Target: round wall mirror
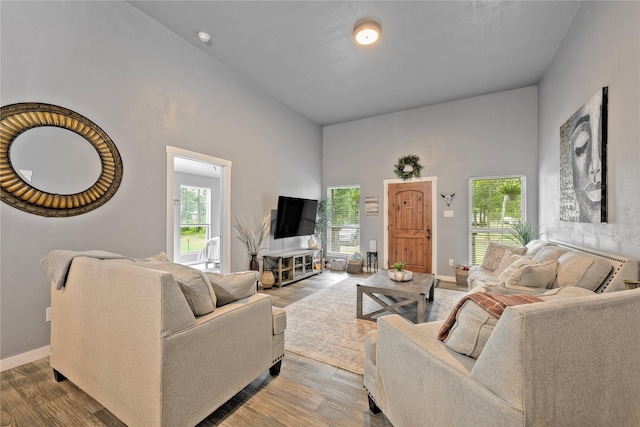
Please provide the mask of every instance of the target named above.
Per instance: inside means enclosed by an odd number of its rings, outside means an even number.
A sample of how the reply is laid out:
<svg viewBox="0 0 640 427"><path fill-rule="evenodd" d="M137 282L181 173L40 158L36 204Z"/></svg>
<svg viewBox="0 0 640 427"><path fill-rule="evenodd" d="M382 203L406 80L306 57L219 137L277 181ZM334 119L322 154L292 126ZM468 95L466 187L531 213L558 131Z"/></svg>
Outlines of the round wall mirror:
<svg viewBox="0 0 640 427"><path fill-rule="evenodd" d="M104 131L86 117L65 108L49 104L31 103L21 103L2 107L0 122L0 185L2 201L16 208L27 212L50 217L63 217L83 214L97 208L108 201L116 191L122 179L122 162L116 146Z"/></svg>

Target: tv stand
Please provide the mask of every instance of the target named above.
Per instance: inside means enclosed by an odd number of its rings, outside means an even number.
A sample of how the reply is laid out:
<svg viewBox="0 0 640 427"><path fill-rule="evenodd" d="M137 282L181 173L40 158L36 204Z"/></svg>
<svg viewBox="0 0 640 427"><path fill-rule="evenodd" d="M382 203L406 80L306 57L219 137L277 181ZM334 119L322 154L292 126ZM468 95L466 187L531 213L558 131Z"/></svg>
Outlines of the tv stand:
<svg viewBox="0 0 640 427"><path fill-rule="evenodd" d="M293 251L285 251L271 252L262 254L264 261L264 267L265 271L272 271L275 278L275 286L280 287L303 279L321 273L323 269L322 256L322 249L301 249Z"/></svg>

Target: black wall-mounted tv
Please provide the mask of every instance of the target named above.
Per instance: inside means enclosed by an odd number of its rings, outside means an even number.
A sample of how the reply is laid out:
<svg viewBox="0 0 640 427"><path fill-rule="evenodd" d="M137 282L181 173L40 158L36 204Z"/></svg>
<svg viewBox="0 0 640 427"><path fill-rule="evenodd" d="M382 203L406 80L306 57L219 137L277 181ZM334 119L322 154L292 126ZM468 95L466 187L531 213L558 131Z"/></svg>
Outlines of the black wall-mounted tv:
<svg viewBox="0 0 640 427"><path fill-rule="evenodd" d="M316 200L283 196L279 196L276 219L276 224L274 234L275 239L298 236L308 236L314 234L316 223L317 209L318 201Z"/></svg>

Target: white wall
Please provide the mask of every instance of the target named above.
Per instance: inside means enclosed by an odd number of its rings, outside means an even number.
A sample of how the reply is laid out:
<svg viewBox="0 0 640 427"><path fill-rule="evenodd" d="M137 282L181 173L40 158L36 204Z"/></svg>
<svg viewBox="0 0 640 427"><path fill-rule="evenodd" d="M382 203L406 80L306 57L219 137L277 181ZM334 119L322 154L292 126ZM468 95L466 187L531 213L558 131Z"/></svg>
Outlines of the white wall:
<svg viewBox="0 0 640 427"><path fill-rule="evenodd" d="M583 2L559 50L539 86L539 210L540 221L551 238L640 258L640 59L640 2ZM609 99L608 122L608 224L595 224L559 221L559 127L592 96L604 86L608 86Z"/></svg>
<svg viewBox="0 0 640 427"><path fill-rule="evenodd" d="M468 263L468 177L504 175L525 173L527 181L527 217L533 224L537 222L537 87L519 89L431 106L325 127L323 142L323 187L356 184L361 186L361 212L364 213L364 197L378 196L380 213L376 216L361 215L361 252L367 252L369 240L377 240L380 257L384 234L383 225L383 180L397 178L392 169L398 158L410 154L418 154L424 167L421 175L425 177L437 176L438 193L457 193L451 207L447 209L443 198L438 196L437 216L438 257L437 274L443 276L454 276L454 269L448 266L448 259L453 258L456 263ZM454 218L443 218L444 209L454 210Z"/></svg>
<svg viewBox="0 0 640 427"><path fill-rule="evenodd" d="M122 184L113 198L98 210L72 218L46 218L28 214L0 203L1 251L1 359L49 345L49 324L45 323L45 308L50 305L49 282L38 261L53 249L101 249L139 258L165 250L165 146L170 145L232 161L232 214L243 214L250 218L263 215L276 207L278 193L312 198L321 196L321 128L250 84L245 79L198 50L125 2L4 2L0 3L1 101L3 105L20 102L44 102L63 106L84 115L99 126L113 139L121 154L124 167ZM231 266L234 271L246 269L250 260L242 244L232 237Z"/></svg>

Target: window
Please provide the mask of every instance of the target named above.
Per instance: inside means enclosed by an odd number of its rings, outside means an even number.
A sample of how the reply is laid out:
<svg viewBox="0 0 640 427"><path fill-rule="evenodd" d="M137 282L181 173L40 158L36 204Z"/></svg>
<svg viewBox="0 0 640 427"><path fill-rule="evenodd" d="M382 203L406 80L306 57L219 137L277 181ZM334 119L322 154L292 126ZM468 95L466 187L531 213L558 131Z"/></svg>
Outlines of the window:
<svg viewBox="0 0 640 427"><path fill-rule="evenodd" d="M180 254L182 255L197 252L203 249L210 235L211 221L210 209L211 203L211 192L209 188L203 188L181 185L180 233Z"/></svg>
<svg viewBox="0 0 640 427"><path fill-rule="evenodd" d="M350 187L337 187L329 188L327 193L332 205L332 214L328 228L328 253L335 253L352 254L360 251L360 190L359 186L352 186Z"/></svg>
<svg viewBox="0 0 640 427"><path fill-rule="evenodd" d="M525 196L525 175L515 176L470 178L469 183L470 206L469 213L469 228L470 232L469 259L472 266L481 264L489 242L493 242L514 245L518 245L517 241L511 233L513 224L526 221Z"/></svg>

